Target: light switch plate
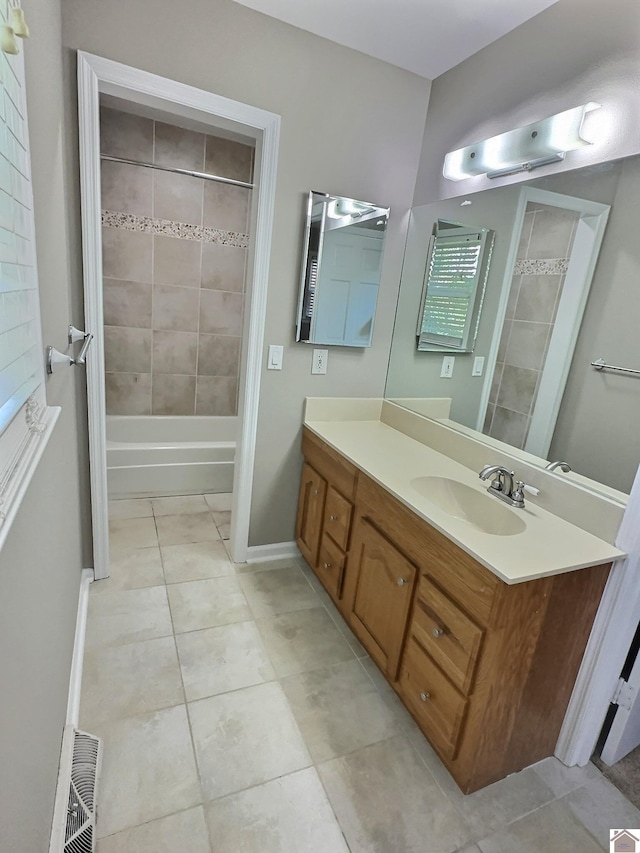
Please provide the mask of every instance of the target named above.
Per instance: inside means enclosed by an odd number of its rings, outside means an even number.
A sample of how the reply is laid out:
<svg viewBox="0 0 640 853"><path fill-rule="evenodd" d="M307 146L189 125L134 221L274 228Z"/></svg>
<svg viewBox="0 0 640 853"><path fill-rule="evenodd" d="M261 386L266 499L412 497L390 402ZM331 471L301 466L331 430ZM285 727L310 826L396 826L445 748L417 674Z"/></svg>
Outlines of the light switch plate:
<svg viewBox="0 0 640 853"><path fill-rule="evenodd" d="M268 361L267 368L270 370L282 370L283 360L283 353L284 347L281 345L269 345L268 356Z"/></svg>
<svg viewBox="0 0 640 853"><path fill-rule="evenodd" d="M477 377L482 376L484 368L485 357L475 357L473 363L472 376Z"/></svg>
<svg viewBox="0 0 640 853"><path fill-rule="evenodd" d="M328 349L313 349L311 374L327 374L328 353Z"/></svg>
<svg viewBox="0 0 640 853"><path fill-rule="evenodd" d="M442 362L442 366L440 376L442 378L451 378L453 374L455 360L455 356L445 356Z"/></svg>

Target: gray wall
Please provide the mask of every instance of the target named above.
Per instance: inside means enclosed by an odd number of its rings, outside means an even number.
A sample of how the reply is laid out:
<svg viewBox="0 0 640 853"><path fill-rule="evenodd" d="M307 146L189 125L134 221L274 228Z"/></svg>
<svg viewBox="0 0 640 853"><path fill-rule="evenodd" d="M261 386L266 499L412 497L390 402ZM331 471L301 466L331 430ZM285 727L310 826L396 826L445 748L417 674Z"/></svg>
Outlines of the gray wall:
<svg viewBox="0 0 640 853"><path fill-rule="evenodd" d="M560 0L556 4L435 80L433 84L414 203L418 204L523 180L523 175L491 181L481 177L458 182L448 181L442 177L444 155L448 152L592 100L603 105L589 117L593 130L598 132L598 143L568 154L565 163L537 170L538 175L577 168L583 165L637 153L640 149L637 132L640 121L640 11L636 0Z"/></svg>
<svg viewBox="0 0 640 853"><path fill-rule="evenodd" d="M299 441L304 396L382 396L404 246L406 217L411 204L430 88L428 81L265 16L228 0L185 0L178 6L168 0L107 3L97 0L63 0L63 39L66 50L82 49L281 114L282 120L264 355L269 344L285 344L283 371L263 371L249 543L254 545L292 540L301 459ZM294 321L299 277L304 197L312 189L361 198L392 207L372 349L331 348L327 376L311 376L311 347L294 343Z"/></svg>
<svg viewBox="0 0 640 853"><path fill-rule="evenodd" d="M77 392L74 383L83 381L68 371L49 380L47 392L49 403L64 409L0 555L0 764L0 850L38 853L47 850L67 697L83 547L86 555L90 547L87 520L81 521L80 506L89 506L88 488L84 479L86 439L75 418L83 406L82 388ZM57 0L29 0L27 15L33 37L24 44L27 63L27 85L44 341L64 350L66 327L70 321L81 322L78 310L72 310L69 288L70 273L67 246L65 202L63 92L60 44L60 8Z"/></svg>

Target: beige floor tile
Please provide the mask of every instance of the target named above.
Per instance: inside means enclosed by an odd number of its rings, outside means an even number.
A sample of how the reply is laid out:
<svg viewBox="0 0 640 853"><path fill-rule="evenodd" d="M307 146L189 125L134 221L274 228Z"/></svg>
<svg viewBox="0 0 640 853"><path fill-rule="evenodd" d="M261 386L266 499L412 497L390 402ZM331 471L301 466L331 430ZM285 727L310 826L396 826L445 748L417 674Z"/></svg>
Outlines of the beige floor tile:
<svg viewBox="0 0 640 853"><path fill-rule="evenodd" d="M206 801L233 793L309 766L311 761L285 696L279 684L272 682L197 701L188 705L198 764Z"/></svg>
<svg viewBox="0 0 640 853"><path fill-rule="evenodd" d="M157 586L143 589L125 590L94 595L90 593L89 600L86 639L86 648L90 649L102 645L111 645L128 643L172 635L173 631L167 597L166 588Z"/></svg>
<svg viewBox="0 0 640 853"><path fill-rule="evenodd" d="M208 505L212 510L219 511L232 510L232 505L233 495L230 493L220 493L216 494L206 494L204 497Z"/></svg>
<svg viewBox="0 0 640 853"><path fill-rule="evenodd" d="M235 569L238 574L250 574L258 572L268 571L282 569L294 569L298 568L296 560L291 558L282 558L284 559L269 560L247 563L239 563L235 564Z"/></svg>
<svg viewBox="0 0 640 853"><path fill-rule="evenodd" d="M163 546L161 550L165 581L170 584L216 577L229 576L234 576L234 567L228 556L223 544L219 541Z"/></svg>
<svg viewBox="0 0 640 853"><path fill-rule="evenodd" d="M159 543L161 546L220 540L220 536L213 520L212 513L208 511L203 513L194 513L190 514L161 516L156 517Z"/></svg>
<svg viewBox="0 0 640 853"><path fill-rule="evenodd" d="M330 602L324 606L330 617L357 657L362 658L368 657L367 651L359 641L344 619L338 611L333 602L329 601Z"/></svg>
<svg viewBox="0 0 640 853"><path fill-rule="evenodd" d="M207 512L208 508L203 495L185 495L187 496L165 497L152 499L153 514L157 517L163 516L189 514Z"/></svg>
<svg viewBox="0 0 640 853"><path fill-rule="evenodd" d="M97 853L182 853L211 853L208 833L203 808L199 806L194 808L140 825L100 840L97 846Z"/></svg>
<svg viewBox="0 0 640 853"><path fill-rule="evenodd" d="M451 853L471 840L471 834L463 819L458 815L403 737L396 737L320 765L318 771L352 853Z"/></svg>
<svg viewBox="0 0 640 853"><path fill-rule="evenodd" d="M133 549L157 546L158 542L154 518L128 518L109 521L109 543L111 551L121 553Z"/></svg>
<svg viewBox="0 0 640 853"><path fill-rule="evenodd" d="M225 541L229 541L230 539L231 526L229 522L224 524L218 524L217 527L220 538Z"/></svg>
<svg viewBox="0 0 640 853"><path fill-rule="evenodd" d="M175 633L185 632L250 620L251 613L236 577L222 577L184 583L168 585L167 589Z"/></svg>
<svg viewBox="0 0 640 853"><path fill-rule="evenodd" d="M256 620L268 654L280 678L354 659L354 654L328 615L324 608L317 607L312 609L300 610Z"/></svg>
<svg viewBox="0 0 640 853"><path fill-rule="evenodd" d="M231 522L231 510L212 510L214 521L218 527L223 526L229 526Z"/></svg>
<svg viewBox="0 0 640 853"><path fill-rule="evenodd" d="M478 843L482 853L543 853L600 853L603 849L572 814L569 808L561 801L555 801L535 811Z"/></svg>
<svg viewBox="0 0 640 853"><path fill-rule="evenodd" d="M151 517L153 516L151 501L147 499L123 499L121 500L110 500L108 503L108 515L110 520L116 520L136 518Z"/></svg>
<svg viewBox="0 0 640 853"><path fill-rule="evenodd" d="M86 653L84 659L80 720L81 728L92 731L93 725L103 724L118 718L161 709L184 703L184 698L180 670L173 636L134 643L97 648Z"/></svg>
<svg viewBox="0 0 640 853"><path fill-rule="evenodd" d="M543 760L532 766L531 770L550 788L556 798L561 797L583 786L592 779L600 779L602 774L590 761L585 767L568 767L564 765L554 756Z"/></svg>
<svg viewBox="0 0 640 853"><path fill-rule="evenodd" d="M559 802L566 806L576 818L581 822L607 851L609 847L609 829L615 827L640 828L640 811L604 777L600 777L589 781L582 787L562 798Z"/></svg>
<svg viewBox="0 0 640 853"><path fill-rule="evenodd" d="M309 751L316 764L359 749L399 734L397 719L379 695L357 660L343 663L284 679L281 683Z"/></svg>
<svg viewBox="0 0 640 853"><path fill-rule="evenodd" d="M216 853L316 853L348 853L348 849L315 769L308 768L218 800L206 806L206 813Z"/></svg>
<svg viewBox="0 0 640 853"><path fill-rule="evenodd" d="M477 844L473 843L473 844L466 845L455 852L457 853L483 853L480 849Z"/></svg>
<svg viewBox="0 0 640 853"><path fill-rule="evenodd" d="M110 555L109 577L95 582L91 588L92 595L120 590L135 589L164 585L164 577L159 547L155 546L147 548L130 549L121 554L117 553Z"/></svg>
<svg viewBox="0 0 640 853"><path fill-rule="evenodd" d="M300 571L294 567L266 572L244 574L240 579L241 584L255 617L268 616L308 608L317 607L319 603L316 595Z"/></svg>
<svg viewBox="0 0 640 853"><path fill-rule="evenodd" d="M100 802L97 835L103 837L199 804L201 798L185 706L176 707L119 720L93 729L104 741L104 759L99 792Z"/></svg>
<svg viewBox="0 0 640 853"><path fill-rule="evenodd" d="M254 622L241 622L234 624L181 634L176 637L186 697L190 701L273 680L276 675L269 660L260 635Z"/></svg>

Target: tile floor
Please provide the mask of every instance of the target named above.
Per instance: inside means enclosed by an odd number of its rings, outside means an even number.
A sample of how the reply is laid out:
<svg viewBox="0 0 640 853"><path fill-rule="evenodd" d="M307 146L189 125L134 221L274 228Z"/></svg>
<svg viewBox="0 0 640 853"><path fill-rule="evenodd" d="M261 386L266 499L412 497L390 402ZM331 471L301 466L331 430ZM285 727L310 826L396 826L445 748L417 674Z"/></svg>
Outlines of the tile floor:
<svg viewBox="0 0 640 853"><path fill-rule="evenodd" d="M102 737L105 746L97 828L99 853L490 853L570 853L608 850L609 827L640 827L639 812L592 766L568 769L552 758L468 797L462 795L386 682L353 636L304 562L292 560L233 566L223 542L229 527L228 495L115 502L111 509L112 576L91 586L81 708L80 727Z"/></svg>

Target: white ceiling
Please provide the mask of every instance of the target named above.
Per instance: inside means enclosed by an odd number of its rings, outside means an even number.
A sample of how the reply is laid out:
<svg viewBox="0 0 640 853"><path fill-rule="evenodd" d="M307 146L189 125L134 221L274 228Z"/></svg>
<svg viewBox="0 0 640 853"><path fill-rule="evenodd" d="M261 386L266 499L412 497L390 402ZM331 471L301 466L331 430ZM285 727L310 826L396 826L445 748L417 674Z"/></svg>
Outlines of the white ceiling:
<svg viewBox="0 0 640 853"><path fill-rule="evenodd" d="M243 5L338 43L395 65L429 79L433 79L552 5L558 0L334 0L333 0L235 0Z"/></svg>

